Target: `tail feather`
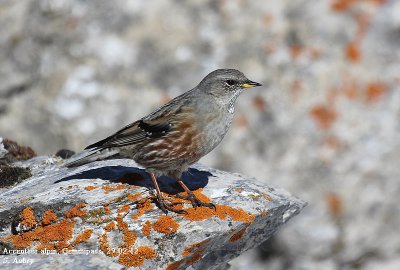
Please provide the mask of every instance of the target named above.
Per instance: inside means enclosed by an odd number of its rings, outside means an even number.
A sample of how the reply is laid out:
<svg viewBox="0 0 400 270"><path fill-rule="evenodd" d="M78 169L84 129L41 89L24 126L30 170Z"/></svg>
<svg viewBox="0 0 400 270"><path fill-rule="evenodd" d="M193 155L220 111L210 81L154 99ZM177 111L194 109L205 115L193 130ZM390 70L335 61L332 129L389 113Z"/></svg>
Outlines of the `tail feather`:
<svg viewBox="0 0 400 270"><path fill-rule="evenodd" d="M95 161L102 160L109 158L118 154L120 152L116 149L110 148L105 149L94 148L87 150L86 150L82 152L71 157L70 160L64 165L69 168L81 166Z"/></svg>

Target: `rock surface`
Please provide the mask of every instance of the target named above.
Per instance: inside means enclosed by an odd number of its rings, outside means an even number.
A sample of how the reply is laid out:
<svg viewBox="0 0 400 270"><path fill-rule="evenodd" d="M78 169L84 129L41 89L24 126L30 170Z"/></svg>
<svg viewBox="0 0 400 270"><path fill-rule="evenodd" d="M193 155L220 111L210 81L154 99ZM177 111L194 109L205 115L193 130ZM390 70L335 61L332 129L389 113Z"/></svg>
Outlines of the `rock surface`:
<svg viewBox="0 0 400 270"><path fill-rule="evenodd" d="M77 264L83 269L121 269L125 267L140 267L146 269L221 269L233 258L265 241L283 224L303 208L305 203L291 196L286 192L267 187L253 179L209 168L196 164L183 176L183 180L196 194L202 201L212 201L216 206L216 210L205 207L192 208L185 200L173 195L166 197L173 202L181 202L176 207L187 209L185 214L170 213L166 215L157 207L148 189L152 185L149 176L131 160L122 159L97 162L72 169L63 167L63 160L57 157L42 157L12 164L29 168L33 176L11 187L0 189L0 247L2 252L9 255L2 257L1 269L76 269ZM181 192L172 179L161 177L160 182L161 189L172 194ZM17 255L11 253L17 251L26 253Z"/></svg>

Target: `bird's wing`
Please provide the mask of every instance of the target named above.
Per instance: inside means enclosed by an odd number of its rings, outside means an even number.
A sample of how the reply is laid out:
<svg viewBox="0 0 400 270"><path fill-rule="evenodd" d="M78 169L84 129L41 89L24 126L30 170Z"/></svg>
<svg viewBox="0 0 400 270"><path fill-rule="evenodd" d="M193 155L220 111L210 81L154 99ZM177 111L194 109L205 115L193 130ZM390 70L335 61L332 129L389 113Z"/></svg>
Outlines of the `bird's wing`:
<svg viewBox="0 0 400 270"><path fill-rule="evenodd" d="M100 141L86 147L85 149L90 149L97 148L101 149L115 147L119 147L137 144L149 139L153 139L161 137L172 131L175 125L176 121L180 114L181 114L187 111L180 106L170 106L167 104L149 115L137 121L126 126L114 134Z"/></svg>
<svg viewBox="0 0 400 270"><path fill-rule="evenodd" d="M121 147L123 146L136 144L140 143L149 138L155 138L160 137L165 134L170 130L170 126L168 121L162 122L148 121L140 120L126 126L114 134L100 141L90 145L84 149L101 148Z"/></svg>

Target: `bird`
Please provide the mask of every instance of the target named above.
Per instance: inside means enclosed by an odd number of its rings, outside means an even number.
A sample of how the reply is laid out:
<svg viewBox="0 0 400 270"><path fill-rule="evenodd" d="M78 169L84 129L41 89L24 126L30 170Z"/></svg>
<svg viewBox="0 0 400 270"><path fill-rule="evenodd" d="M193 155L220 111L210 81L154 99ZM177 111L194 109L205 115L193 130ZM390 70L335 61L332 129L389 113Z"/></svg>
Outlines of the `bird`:
<svg viewBox="0 0 400 270"><path fill-rule="evenodd" d="M171 203L165 200L158 185L157 178L163 175L174 178L188 195L186 199L190 201L193 207L203 206L215 208L214 204L201 202L187 186L181 180L182 173L188 170L189 166L195 163L215 148L222 140L231 125L234 118L235 103L238 97L245 89L261 86L260 83L249 80L241 71L234 69L217 69L205 76L197 86L171 100L167 103L146 116L124 127L112 135L86 147L84 156L66 163L66 167L75 167L98 160L105 159L117 155L132 159L149 173L156 192L157 203L160 209L166 213L170 211L179 213L184 210L176 210Z"/></svg>

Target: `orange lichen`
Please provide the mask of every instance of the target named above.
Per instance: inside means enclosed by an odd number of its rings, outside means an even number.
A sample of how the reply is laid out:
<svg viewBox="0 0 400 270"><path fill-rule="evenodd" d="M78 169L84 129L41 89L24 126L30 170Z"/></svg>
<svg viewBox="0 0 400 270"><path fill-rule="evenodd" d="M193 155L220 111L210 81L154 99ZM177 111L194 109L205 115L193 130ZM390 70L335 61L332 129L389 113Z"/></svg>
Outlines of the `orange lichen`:
<svg viewBox="0 0 400 270"><path fill-rule="evenodd" d="M121 190L125 188L126 186L126 184L120 184L116 186L102 186L102 189L105 191L112 191Z"/></svg>
<svg viewBox="0 0 400 270"><path fill-rule="evenodd" d="M156 253L154 249L148 246L139 246L136 251L139 256L143 256L146 259L154 259L156 257Z"/></svg>
<svg viewBox="0 0 400 270"><path fill-rule="evenodd" d="M294 80L292 83L291 88L290 86L290 91L292 95L293 100L295 101L297 100L300 93L303 88L303 84L302 81L298 80Z"/></svg>
<svg viewBox="0 0 400 270"><path fill-rule="evenodd" d="M295 44L289 47L290 54L293 59L296 59L301 54L303 50L303 46L302 46L299 44Z"/></svg>
<svg viewBox="0 0 400 270"><path fill-rule="evenodd" d="M118 253L117 249L112 249L109 244L108 241L108 237L107 233L105 233L101 235L98 235L99 247L100 250L103 251L104 254L110 257L115 257L119 255L119 251Z"/></svg>
<svg viewBox="0 0 400 270"><path fill-rule="evenodd" d="M52 210L46 210L43 215L41 223L43 225L48 225L54 222L56 222L58 217L57 216Z"/></svg>
<svg viewBox="0 0 400 270"><path fill-rule="evenodd" d="M115 223L116 222L113 221L109 222L105 227L104 225L103 229L108 232L115 229L116 228Z"/></svg>
<svg viewBox="0 0 400 270"><path fill-rule="evenodd" d="M152 223L150 221L146 221L142 228L142 233L146 236L150 236L151 231L152 227Z"/></svg>
<svg viewBox="0 0 400 270"><path fill-rule="evenodd" d="M354 79L347 79L349 80L345 80L342 88L342 92L344 95L346 97L351 100L354 100L358 98L360 94L359 87L357 83Z"/></svg>
<svg viewBox="0 0 400 270"><path fill-rule="evenodd" d="M215 215L215 210L212 209L207 207L194 207L196 208L190 207L192 208L185 209L185 213L181 214L183 216L187 219L192 221L196 221L208 219Z"/></svg>
<svg viewBox="0 0 400 270"><path fill-rule="evenodd" d="M330 192L325 195L325 201L327 205L329 211L333 217L339 217L343 212L343 208L342 199L336 194L332 192Z"/></svg>
<svg viewBox="0 0 400 270"><path fill-rule="evenodd" d="M99 187L93 186L87 186L86 185L85 190L90 191L95 189Z"/></svg>
<svg viewBox="0 0 400 270"><path fill-rule="evenodd" d="M323 144L328 147L332 149L338 149L342 147L342 144L338 138L334 136L329 136L324 140Z"/></svg>
<svg viewBox="0 0 400 270"><path fill-rule="evenodd" d="M333 108L326 106L320 105L318 105L311 109L310 114L311 116L316 122L321 129L329 129L336 119L337 118L337 114L335 110Z"/></svg>
<svg viewBox="0 0 400 270"><path fill-rule="evenodd" d="M188 220L196 221L208 219L214 216L216 216L221 219L226 219L228 214L232 220L248 223L252 222L254 219L254 215L249 214L242 209L241 208L237 209L228 206L216 204L214 209L207 207L192 207L185 209L185 213L179 214ZM208 203L212 200L202 193L202 189L197 189L199 190L194 191L195 196L203 202ZM176 199L175 202L180 200Z"/></svg>
<svg viewBox="0 0 400 270"><path fill-rule="evenodd" d="M107 206L105 206L103 207L105 214L110 215L111 213L111 211L109 207Z"/></svg>
<svg viewBox="0 0 400 270"><path fill-rule="evenodd" d="M118 260L118 262L125 266L130 267L136 267L140 266L144 263L145 259L153 259L157 256L153 248L146 246L141 246L136 249L135 252L125 252L121 254Z"/></svg>
<svg viewBox="0 0 400 270"><path fill-rule="evenodd" d="M160 215L158 220L153 223L153 227L155 231L166 234L170 234L174 233L178 230L179 226L179 224L170 216L168 216Z"/></svg>
<svg viewBox="0 0 400 270"><path fill-rule="evenodd" d="M240 128L245 128L249 126L249 123L247 119L244 115L239 115L234 121L235 126L239 127Z"/></svg>
<svg viewBox="0 0 400 270"><path fill-rule="evenodd" d="M208 243L209 241L209 239L206 239L206 240L189 245L184 247L184 251L182 253L183 256L188 256L193 253L200 249L205 249L204 245Z"/></svg>
<svg viewBox="0 0 400 270"><path fill-rule="evenodd" d="M387 85L381 82L375 82L367 85L366 92L367 101L369 102L373 102L378 100L380 97L386 93L388 89Z"/></svg>
<svg viewBox="0 0 400 270"><path fill-rule="evenodd" d="M265 211L261 211L260 214L262 217L266 217L268 215L268 211L264 210Z"/></svg>
<svg viewBox="0 0 400 270"><path fill-rule="evenodd" d="M147 198L145 198L137 201L137 214L133 214L132 217L132 218L136 220L145 213L150 210L154 209L154 207L151 202L151 199Z"/></svg>
<svg viewBox="0 0 400 270"><path fill-rule="evenodd" d="M174 270L178 269L184 264L185 268L200 260L202 257L206 248L205 244L209 241L208 238L207 240L187 246L182 253L186 258L171 263L167 266L167 270Z"/></svg>
<svg viewBox="0 0 400 270"><path fill-rule="evenodd" d="M128 230L128 224L124 221L123 220L121 217L116 217L115 220L117 223L118 229L123 232L127 230Z"/></svg>
<svg viewBox="0 0 400 270"><path fill-rule="evenodd" d="M229 206L221 205L216 205L216 210L217 214L221 219L225 219L228 214L232 220L236 221L240 221L246 223L250 223L254 221L255 216L246 212L241 208L236 209Z"/></svg>
<svg viewBox="0 0 400 270"><path fill-rule="evenodd" d="M79 234L72 243L71 245L74 246L80 243L85 242L91 237L93 230L91 229L86 229L86 230Z"/></svg>
<svg viewBox="0 0 400 270"><path fill-rule="evenodd" d="M180 261L173 262L169 264L168 265L166 269L167 270L176 270L180 268L184 262L184 260L178 260Z"/></svg>
<svg viewBox="0 0 400 270"><path fill-rule="evenodd" d="M360 46L358 42L351 42L346 46L345 50L345 54L347 59L353 62L358 62L361 58L361 51Z"/></svg>
<svg viewBox="0 0 400 270"><path fill-rule="evenodd" d="M130 249L135 243L137 238L137 234L134 232L130 230L128 230L124 232L122 239L125 243L125 247L128 249Z"/></svg>
<svg viewBox="0 0 400 270"><path fill-rule="evenodd" d="M331 3L331 8L335 11L339 12L343 12L347 10L358 1L356 0L333 0Z"/></svg>
<svg viewBox="0 0 400 270"><path fill-rule="evenodd" d="M33 229L37 223L36 220L33 210L31 207L26 207L28 208L23 209L21 215L20 213L20 218L23 220L20 222L20 226L27 230Z"/></svg>
<svg viewBox="0 0 400 270"><path fill-rule="evenodd" d="M268 195L264 193L262 193L263 198L268 201L273 201L273 199Z"/></svg>
<svg viewBox="0 0 400 270"><path fill-rule="evenodd" d="M129 205L126 205L122 206L117 212L119 217L122 213L126 213L130 210L130 206Z"/></svg>
<svg viewBox="0 0 400 270"><path fill-rule="evenodd" d="M232 235L229 240L231 242L235 242L242 238L249 225L248 223L246 226L245 226L241 229Z"/></svg>
<svg viewBox="0 0 400 270"><path fill-rule="evenodd" d="M136 201L140 196L140 194L138 193L134 193L136 194L128 194L127 199L129 201Z"/></svg>
<svg viewBox="0 0 400 270"><path fill-rule="evenodd" d="M254 107L259 111L261 112L265 111L266 107L266 103L264 99L260 96L259 97L258 95L253 98L253 102L252 102Z"/></svg>
<svg viewBox="0 0 400 270"><path fill-rule="evenodd" d="M319 47L311 47L309 50L310 57L313 59L317 59L321 57L322 51L323 50Z"/></svg>
<svg viewBox="0 0 400 270"><path fill-rule="evenodd" d="M124 242L124 244L122 246L128 249L130 249L136 241L137 237L137 234L129 229L128 225L127 223L123 221L121 217L119 217L115 218L118 228L123 234L122 239Z"/></svg>
<svg viewBox="0 0 400 270"><path fill-rule="evenodd" d="M74 222L64 219L56 223L45 226L40 225L31 231L18 234L15 235L11 234L4 239L11 242L15 248L20 249L28 248L35 242L39 242L38 250L45 248L60 251L64 248L70 248L70 245L66 242L72 238L72 233L74 225Z"/></svg>
<svg viewBox="0 0 400 270"><path fill-rule="evenodd" d="M70 218L76 217L80 217L86 214L88 212L85 210L80 209L87 206L87 204L83 202L81 202L76 205L71 209L65 212L65 217Z"/></svg>

